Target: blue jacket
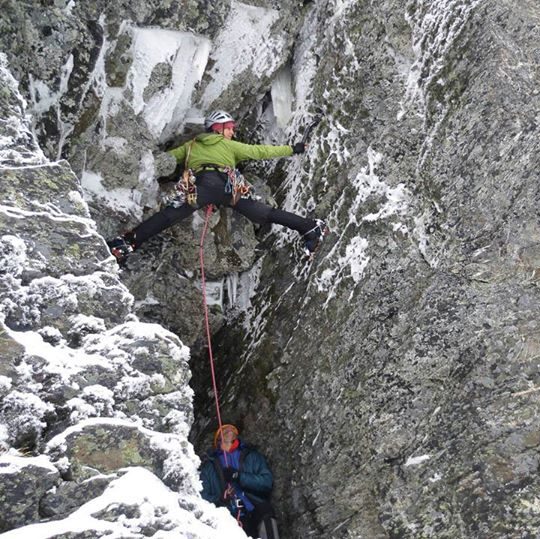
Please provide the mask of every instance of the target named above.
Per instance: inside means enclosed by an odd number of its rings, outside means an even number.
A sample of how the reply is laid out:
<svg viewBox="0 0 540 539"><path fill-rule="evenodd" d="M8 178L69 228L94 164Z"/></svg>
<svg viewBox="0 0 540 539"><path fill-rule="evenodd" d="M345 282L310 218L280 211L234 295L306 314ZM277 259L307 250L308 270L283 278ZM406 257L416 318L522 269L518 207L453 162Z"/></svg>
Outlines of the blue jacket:
<svg viewBox="0 0 540 539"><path fill-rule="evenodd" d="M273 484L273 476L263 455L253 447L240 441L236 456L228 454L228 465L239 471L238 479L232 483L236 490L241 490L255 504L269 500ZM221 457L223 453L221 449L209 451L201 467L201 477L203 488L201 495L204 499L218 506L226 506L221 497L226 487L222 471Z"/></svg>

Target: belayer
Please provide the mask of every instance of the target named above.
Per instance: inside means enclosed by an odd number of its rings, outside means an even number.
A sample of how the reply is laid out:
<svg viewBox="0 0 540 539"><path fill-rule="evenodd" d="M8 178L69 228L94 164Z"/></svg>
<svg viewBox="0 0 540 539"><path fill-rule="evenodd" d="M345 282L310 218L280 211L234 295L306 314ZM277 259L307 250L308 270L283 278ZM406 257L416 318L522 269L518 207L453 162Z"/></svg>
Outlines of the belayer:
<svg viewBox="0 0 540 539"><path fill-rule="evenodd" d="M200 496L219 507L227 507L243 528L247 535L254 538L269 539L279 539L276 518L270 500L270 496L273 485L273 476L264 456L253 447L240 439L238 428L232 424L224 424L214 434L214 448L209 450L201 467L200 473L203 489Z"/></svg>
<svg viewBox="0 0 540 539"><path fill-rule="evenodd" d="M184 165L184 173L177 186L178 194L166 207L143 222L130 231L107 242L112 253L121 265L125 262L130 253L138 249L145 241L171 226L183 220L199 209L211 204L217 206L229 206L257 224L276 223L297 231L303 236L306 254L310 255L316 250L327 230L325 222L318 219L305 218L293 213L271 207L252 198L250 185L236 168L240 161L277 158L305 152L305 142L299 142L291 146L253 145L241 143L233 140L236 124L232 117L225 111L214 111L205 120L206 132L168 152L176 159L177 163Z"/></svg>

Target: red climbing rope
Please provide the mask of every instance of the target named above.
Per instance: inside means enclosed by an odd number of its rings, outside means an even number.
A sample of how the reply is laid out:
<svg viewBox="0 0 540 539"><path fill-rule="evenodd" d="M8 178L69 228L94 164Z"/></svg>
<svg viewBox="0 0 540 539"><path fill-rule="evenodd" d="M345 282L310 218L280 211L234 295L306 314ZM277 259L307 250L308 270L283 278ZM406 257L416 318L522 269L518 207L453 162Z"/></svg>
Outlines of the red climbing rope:
<svg viewBox="0 0 540 539"><path fill-rule="evenodd" d="M208 308L206 294L206 283L204 267L204 242L213 208L212 204L206 207L204 226L201 235L199 252L201 276L201 284L203 300L203 305L208 346L208 350L215 403L221 441L223 443L222 421L221 418L219 398L217 386L212 348ZM223 450L226 467L227 465L227 452Z"/></svg>

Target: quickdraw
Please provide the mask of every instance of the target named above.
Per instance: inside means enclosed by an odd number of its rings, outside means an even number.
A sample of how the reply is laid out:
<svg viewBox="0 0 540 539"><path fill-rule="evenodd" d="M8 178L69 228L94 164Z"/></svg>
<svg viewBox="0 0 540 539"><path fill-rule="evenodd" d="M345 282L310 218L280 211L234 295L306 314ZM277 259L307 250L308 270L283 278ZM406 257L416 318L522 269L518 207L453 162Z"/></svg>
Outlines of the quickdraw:
<svg viewBox="0 0 540 539"><path fill-rule="evenodd" d="M187 152L184 167L184 171L181 180L177 183L176 188L178 195L173 200L175 206L186 203L193 207L197 207L197 195L196 178L193 172L188 166L192 148L196 140L192 140L187 150Z"/></svg>
<svg viewBox="0 0 540 539"><path fill-rule="evenodd" d="M196 177L191 169L185 169L182 178L178 183L176 187L178 191L181 198L191 206L196 207L197 205L197 196Z"/></svg>
<svg viewBox="0 0 540 539"><path fill-rule="evenodd" d="M225 193L230 194L232 198L231 203L232 206L236 205L241 198L251 198L253 191L253 187L241 173L237 169L227 168L225 170L228 177L225 187Z"/></svg>

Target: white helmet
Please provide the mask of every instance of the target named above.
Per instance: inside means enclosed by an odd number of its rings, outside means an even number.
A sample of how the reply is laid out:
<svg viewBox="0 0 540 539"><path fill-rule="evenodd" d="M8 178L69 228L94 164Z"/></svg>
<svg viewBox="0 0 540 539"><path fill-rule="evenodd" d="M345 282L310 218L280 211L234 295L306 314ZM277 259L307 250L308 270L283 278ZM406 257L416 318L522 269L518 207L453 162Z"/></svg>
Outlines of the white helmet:
<svg viewBox="0 0 540 539"><path fill-rule="evenodd" d="M235 122L231 115L226 112L221 110L211 112L206 118L205 121L205 128L207 131L211 129L212 125L217 124L215 123L221 124L229 122Z"/></svg>

